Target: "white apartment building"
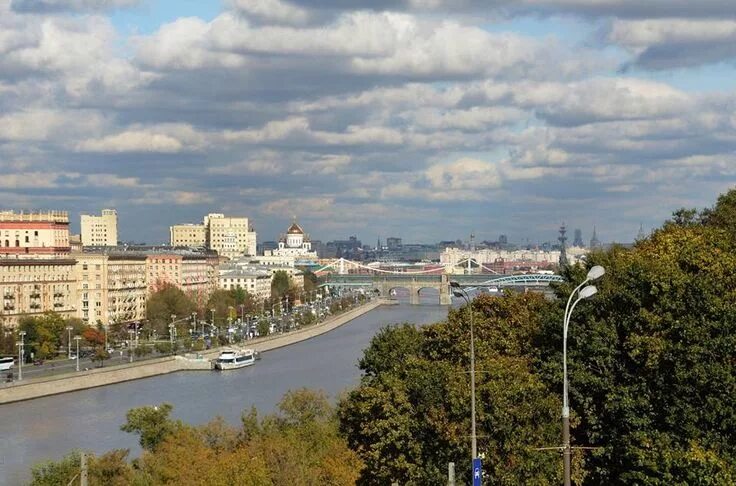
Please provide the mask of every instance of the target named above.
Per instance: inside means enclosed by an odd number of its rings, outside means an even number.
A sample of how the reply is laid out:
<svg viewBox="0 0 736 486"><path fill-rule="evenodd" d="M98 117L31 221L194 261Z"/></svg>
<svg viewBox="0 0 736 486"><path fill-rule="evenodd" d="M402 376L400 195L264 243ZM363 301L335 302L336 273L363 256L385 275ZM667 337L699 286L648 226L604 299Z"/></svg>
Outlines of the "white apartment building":
<svg viewBox="0 0 736 486"><path fill-rule="evenodd" d="M171 246L201 247L203 246L211 250L217 251L218 255L230 258L236 258L246 255L255 255L257 234L251 227L247 217L229 217L219 213L211 213L205 216L201 225L189 224L174 225L170 227L170 240Z"/></svg>
<svg viewBox="0 0 736 486"><path fill-rule="evenodd" d="M237 268L221 271L219 278L219 287L226 290L236 289L239 287L243 289L258 300L262 301L271 297L271 284L272 276L271 272L260 268L248 267L235 267Z"/></svg>
<svg viewBox="0 0 736 486"><path fill-rule="evenodd" d="M69 220L67 211L45 211L17 212L10 210L0 210L0 257L11 258L43 258L68 257L70 251L69 232Z"/></svg>
<svg viewBox="0 0 736 486"><path fill-rule="evenodd" d="M117 222L117 211L113 209L103 209L100 216L88 215L81 215L81 242L83 247L96 246L116 246L118 241Z"/></svg>

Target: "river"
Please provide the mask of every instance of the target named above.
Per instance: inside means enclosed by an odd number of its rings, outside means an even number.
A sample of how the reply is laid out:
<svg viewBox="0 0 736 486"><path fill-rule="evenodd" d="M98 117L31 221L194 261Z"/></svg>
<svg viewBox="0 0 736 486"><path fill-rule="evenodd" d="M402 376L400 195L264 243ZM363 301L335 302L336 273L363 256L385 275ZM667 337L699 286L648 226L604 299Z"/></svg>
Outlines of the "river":
<svg viewBox="0 0 736 486"><path fill-rule="evenodd" d="M242 411L254 405L262 413L270 413L287 390L303 387L323 390L333 397L342 391L356 385L360 374L356 363L376 332L385 325L402 322L422 324L439 321L446 317L447 307L436 305L437 295L428 296L418 305L382 306L328 333L297 344L264 353L261 361L249 368L222 373L212 372L183 372L0 406L0 485L23 484L29 480L31 465L47 459L58 459L75 447L100 453L116 448L130 448L132 457L140 453L135 436L120 431L127 409L167 402L174 405L174 416L188 423L201 424L219 415L234 425L238 423Z"/></svg>

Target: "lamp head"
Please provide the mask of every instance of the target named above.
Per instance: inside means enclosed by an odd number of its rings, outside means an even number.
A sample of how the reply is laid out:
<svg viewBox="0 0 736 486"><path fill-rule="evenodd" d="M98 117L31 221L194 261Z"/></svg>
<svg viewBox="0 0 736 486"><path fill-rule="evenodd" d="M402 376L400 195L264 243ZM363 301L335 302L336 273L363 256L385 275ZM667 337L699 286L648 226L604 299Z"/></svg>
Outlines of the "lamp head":
<svg viewBox="0 0 736 486"><path fill-rule="evenodd" d="M450 281L449 283L451 288L460 288L460 284L456 281Z"/></svg>
<svg viewBox="0 0 736 486"><path fill-rule="evenodd" d="M453 291L453 295L456 297L463 298L465 297L464 294L458 291Z"/></svg>
<svg viewBox="0 0 736 486"><path fill-rule="evenodd" d="M590 282L596 280L601 277L605 274L605 268L599 265L595 265L597 266L594 266L588 271L587 278Z"/></svg>
<svg viewBox="0 0 736 486"><path fill-rule="evenodd" d="M579 295L581 299L586 299L593 296L594 295L598 292L597 288L593 285L590 285L585 287L581 290Z"/></svg>

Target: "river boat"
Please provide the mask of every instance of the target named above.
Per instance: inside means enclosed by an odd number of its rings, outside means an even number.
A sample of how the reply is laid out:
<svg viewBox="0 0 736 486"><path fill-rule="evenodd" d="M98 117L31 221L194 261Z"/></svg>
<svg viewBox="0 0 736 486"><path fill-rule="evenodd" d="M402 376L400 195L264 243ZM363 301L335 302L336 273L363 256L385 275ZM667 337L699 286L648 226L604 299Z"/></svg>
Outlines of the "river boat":
<svg viewBox="0 0 736 486"><path fill-rule="evenodd" d="M257 359L259 359L258 352L252 349L245 349L235 350L229 349L221 352L220 356L215 361L215 368L219 370L226 370L243 368L254 364Z"/></svg>
<svg viewBox="0 0 736 486"><path fill-rule="evenodd" d="M4 371L12 369L14 365L14 357L0 357L0 371Z"/></svg>

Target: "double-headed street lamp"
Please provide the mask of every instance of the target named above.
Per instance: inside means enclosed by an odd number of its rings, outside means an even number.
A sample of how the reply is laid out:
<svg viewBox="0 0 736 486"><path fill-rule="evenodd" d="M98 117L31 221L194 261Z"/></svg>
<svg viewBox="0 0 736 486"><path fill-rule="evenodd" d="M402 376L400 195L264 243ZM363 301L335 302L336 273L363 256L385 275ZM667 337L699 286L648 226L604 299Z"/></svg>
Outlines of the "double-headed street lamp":
<svg viewBox="0 0 736 486"><path fill-rule="evenodd" d="M78 335L74 337L74 339L76 343L76 371L78 372L80 371L79 362L80 357L79 354L79 342L82 338Z"/></svg>
<svg viewBox="0 0 736 486"><path fill-rule="evenodd" d="M19 357L18 361L19 366L18 373L18 381L22 381L22 367L24 355L24 336L26 335L26 331L20 331L19 334L20 340L16 344L19 349Z"/></svg>
<svg viewBox="0 0 736 486"><path fill-rule="evenodd" d="M596 265L591 268L588 273L585 280L573 290L568 299L563 320L563 395L562 418L563 453L564 475L564 486L571 486L571 457L568 391L567 356L567 337L570 318L575 306L582 300L591 297L597 293L597 288L593 285L587 285L588 283L598 279L605 274L605 270L602 266ZM578 298L571 304L573 297L578 293Z"/></svg>
<svg viewBox="0 0 736 486"><path fill-rule="evenodd" d="M450 284L454 296L462 298L466 301L468 311L470 315L470 364L471 386L471 447L472 459L474 462L477 458L477 448L476 419L475 404L476 400L475 395L475 364L474 341L474 335L473 314L471 300L467 292L461 287L459 283L451 280Z"/></svg>

